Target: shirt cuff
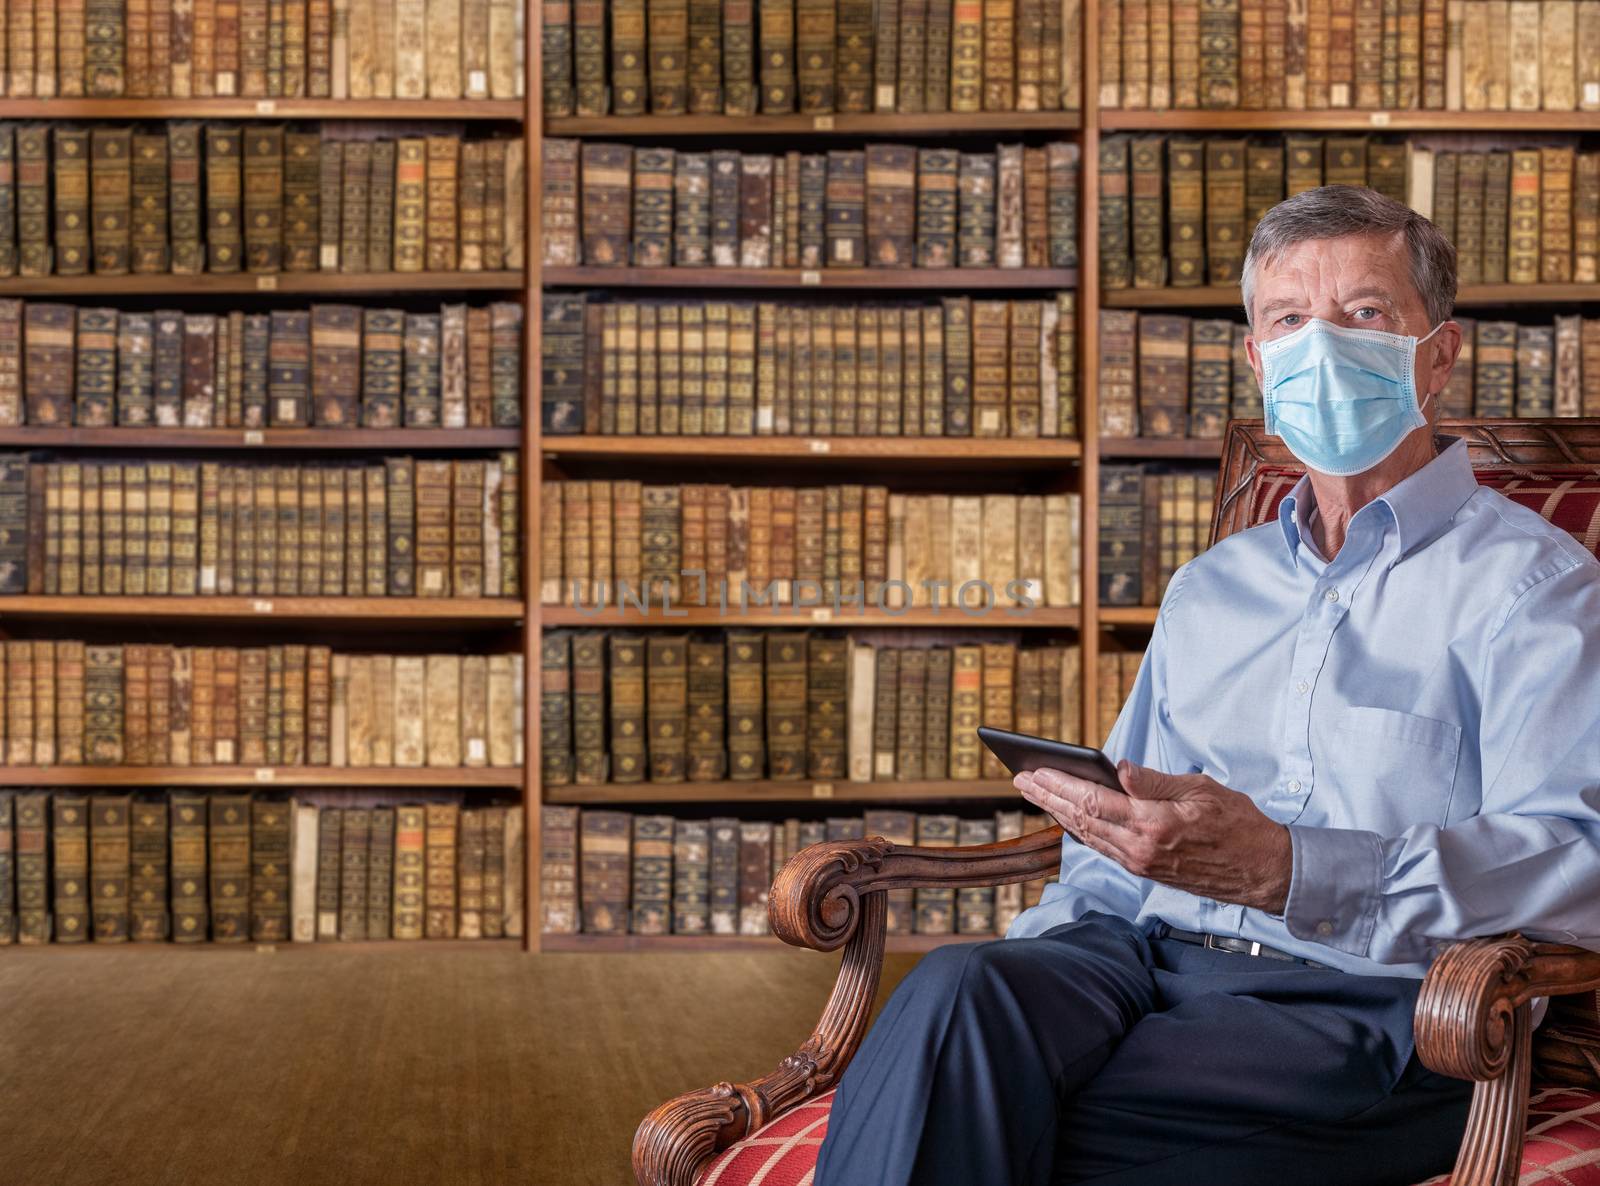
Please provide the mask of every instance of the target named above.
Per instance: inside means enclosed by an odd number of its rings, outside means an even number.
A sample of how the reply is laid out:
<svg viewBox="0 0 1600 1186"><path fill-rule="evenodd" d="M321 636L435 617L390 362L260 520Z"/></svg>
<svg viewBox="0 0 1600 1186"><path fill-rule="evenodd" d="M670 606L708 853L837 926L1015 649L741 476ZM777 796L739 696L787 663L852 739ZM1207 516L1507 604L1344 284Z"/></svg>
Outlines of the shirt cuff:
<svg viewBox="0 0 1600 1186"><path fill-rule="evenodd" d="M1361 957L1366 957L1374 930L1382 882L1382 838L1370 831L1290 825L1293 866L1284 915L1285 928L1296 938L1325 945Z"/></svg>

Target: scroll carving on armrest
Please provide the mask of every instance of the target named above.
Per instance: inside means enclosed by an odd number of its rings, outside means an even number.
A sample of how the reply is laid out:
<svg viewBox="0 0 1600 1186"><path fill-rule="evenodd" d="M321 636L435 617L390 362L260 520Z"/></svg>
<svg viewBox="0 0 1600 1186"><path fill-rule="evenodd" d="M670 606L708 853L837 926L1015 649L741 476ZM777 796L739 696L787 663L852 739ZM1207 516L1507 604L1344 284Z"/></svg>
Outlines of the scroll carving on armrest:
<svg viewBox="0 0 1600 1186"><path fill-rule="evenodd" d="M1415 1029L1418 1054L1426 1065L1440 1073L1481 1082L1503 1075L1512 1052L1509 1041L1513 1012L1535 998L1587 991L1600 987L1600 953L1561 944L1534 943L1515 933L1503 936L1477 939L1451 945L1435 961L1428 971L1416 1006Z"/></svg>
<svg viewBox="0 0 1600 1186"><path fill-rule="evenodd" d="M1029 880L1052 873L1059 867L1062 831L1058 825L1003 842L978 846L935 848L895 845L879 837L818 843L801 850L786 863L770 891L769 906L770 929L787 943L823 951L837 950L852 936L861 914L862 893L912 888L989 886Z"/></svg>

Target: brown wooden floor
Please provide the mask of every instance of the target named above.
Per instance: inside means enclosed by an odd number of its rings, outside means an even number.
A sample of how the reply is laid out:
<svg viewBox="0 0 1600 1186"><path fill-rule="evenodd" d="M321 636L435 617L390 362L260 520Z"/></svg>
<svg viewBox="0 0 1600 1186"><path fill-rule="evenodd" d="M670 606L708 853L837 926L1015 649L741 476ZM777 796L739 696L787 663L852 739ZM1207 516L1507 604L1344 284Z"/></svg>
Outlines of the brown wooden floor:
<svg viewBox="0 0 1600 1186"><path fill-rule="evenodd" d="M521 955L513 951L418 946L354 945L322 951L152 947L0 949L0 1177L19 1186L596 1186L629 1184L628 1149L634 1127L648 1108L679 1091L768 1071L807 1036L826 999L839 957L784 949L743 952ZM891 954L878 1004L918 958Z"/></svg>

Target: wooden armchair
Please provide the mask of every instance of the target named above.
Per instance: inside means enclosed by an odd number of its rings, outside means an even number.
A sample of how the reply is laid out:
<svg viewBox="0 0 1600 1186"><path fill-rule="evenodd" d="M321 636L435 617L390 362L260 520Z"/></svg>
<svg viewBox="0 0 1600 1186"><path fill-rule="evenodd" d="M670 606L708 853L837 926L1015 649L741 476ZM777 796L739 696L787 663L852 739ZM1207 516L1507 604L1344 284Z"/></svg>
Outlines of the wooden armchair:
<svg viewBox="0 0 1600 1186"><path fill-rule="evenodd" d="M844 948L839 977L812 1036L772 1072L746 1084L723 1083L670 1100L645 1117L634 1136L633 1165L641 1186L689 1186L714 1177L716 1186L744 1186L751 1176L719 1154L810 1101L816 1114L806 1126L817 1131L830 1093L863 1039L883 964L886 890L991 886L1052 875L1060 864L1061 830L1054 827L995 845L935 849L896 845L877 837L812 845L792 857L771 888L769 911L773 931L789 943L824 952ZM1456 943L1441 954L1427 972L1414 1016L1418 1054L1430 1069L1476 1082L1467 1128L1453 1174L1450 1186L1509 1186L1521 1176L1532 1086L1565 1087L1542 1097L1540 1136L1529 1144L1530 1162L1560 1161L1560 1176L1537 1181L1600 1183L1600 1156L1591 1149L1600 1128L1600 954L1573 947L1532 942L1514 934ZM1577 533L1593 521L1600 503L1600 420L1445 421L1440 431L1467 437L1477 477ZM1229 424L1210 540L1270 519L1303 468L1256 420ZM1552 997L1550 1015L1533 1040L1530 1004L1536 997ZM1584 1131L1575 1140L1553 1126L1575 1124ZM799 1181L798 1173L768 1176L768 1183ZM786 1152L797 1142L771 1142Z"/></svg>

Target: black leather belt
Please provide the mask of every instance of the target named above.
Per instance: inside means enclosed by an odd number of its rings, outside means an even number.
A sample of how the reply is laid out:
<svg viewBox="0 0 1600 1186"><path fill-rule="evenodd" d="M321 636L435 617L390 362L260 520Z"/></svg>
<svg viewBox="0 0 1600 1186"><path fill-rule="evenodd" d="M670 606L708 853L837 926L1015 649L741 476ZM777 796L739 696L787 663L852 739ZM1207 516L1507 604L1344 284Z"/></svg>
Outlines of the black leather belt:
<svg viewBox="0 0 1600 1186"><path fill-rule="evenodd" d="M1290 962L1318 969L1333 970L1328 966L1257 942L1234 937L1180 930L1161 921L1153 933L1153 938L1168 938L1217 950Z"/></svg>

